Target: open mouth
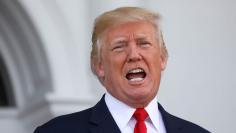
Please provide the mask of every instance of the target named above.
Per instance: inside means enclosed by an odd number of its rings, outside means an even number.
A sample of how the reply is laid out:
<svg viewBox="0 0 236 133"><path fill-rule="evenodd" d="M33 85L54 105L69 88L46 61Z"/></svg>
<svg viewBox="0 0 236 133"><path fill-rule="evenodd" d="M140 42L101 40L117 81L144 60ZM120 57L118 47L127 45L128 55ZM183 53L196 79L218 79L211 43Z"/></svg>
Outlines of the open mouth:
<svg viewBox="0 0 236 133"><path fill-rule="evenodd" d="M144 69L140 68L134 68L136 69L129 70L127 74L126 73L126 78L130 81L140 81L144 80L146 76L146 71L145 73Z"/></svg>

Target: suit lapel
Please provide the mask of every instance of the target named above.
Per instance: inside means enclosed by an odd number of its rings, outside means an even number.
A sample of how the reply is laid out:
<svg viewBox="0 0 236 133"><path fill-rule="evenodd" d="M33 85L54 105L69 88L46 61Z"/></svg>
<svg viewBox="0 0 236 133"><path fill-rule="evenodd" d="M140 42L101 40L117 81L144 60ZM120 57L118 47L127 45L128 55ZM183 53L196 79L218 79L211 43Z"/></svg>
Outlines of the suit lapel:
<svg viewBox="0 0 236 133"><path fill-rule="evenodd" d="M121 132L113 118L108 109L105 102L104 95L101 100L93 107L92 114L90 120L90 125L89 129L91 133L121 133ZM158 105L159 111L160 111L164 122L167 133L181 133L182 131L183 126L179 123L176 120L176 118L164 110L164 109L159 103Z"/></svg>
<svg viewBox="0 0 236 133"><path fill-rule="evenodd" d="M104 96L104 94L102 98L93 108L92 114L90 120L90 132L93 133L121 133L118 127L109 111L107 107L105 101Z"/></svg>
<svg viewBox="0 0 236 133"><path fill-rule="evenodd" d="M165 126L167 133L181 133L182 131L183 126L178 122L176 122L176 118L172 115L165 111L163 107L158 103L158 108L161 113Z"/></svg>

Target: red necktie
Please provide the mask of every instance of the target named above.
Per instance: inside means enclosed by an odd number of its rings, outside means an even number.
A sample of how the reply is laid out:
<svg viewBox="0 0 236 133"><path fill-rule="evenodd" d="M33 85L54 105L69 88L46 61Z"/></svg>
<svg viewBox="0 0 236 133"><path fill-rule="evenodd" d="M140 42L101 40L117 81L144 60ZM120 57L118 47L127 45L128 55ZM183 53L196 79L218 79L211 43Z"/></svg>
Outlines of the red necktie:
<svg viewBox="0 0 236 133"><path fill-rule="evenodd" d="M145 109L141 108L137 108L135 112L134 111L134 116L137 121L134 129L134 133L147 133L147 129L145 124L145 120L148 115L148 114Z"/></svg>

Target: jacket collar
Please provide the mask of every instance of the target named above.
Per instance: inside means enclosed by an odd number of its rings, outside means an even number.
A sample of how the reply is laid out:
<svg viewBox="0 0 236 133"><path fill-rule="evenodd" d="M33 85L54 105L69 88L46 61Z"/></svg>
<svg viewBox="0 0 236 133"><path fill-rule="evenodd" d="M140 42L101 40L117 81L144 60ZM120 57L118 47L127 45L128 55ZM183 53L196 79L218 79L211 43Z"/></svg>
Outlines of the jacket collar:
<svg viewBox="0 0 236 133"><path fill-rule="evenodd" d="M117 125L108 109L106 105L104 97L106 95L103 95L102 99L95 105L92 111L92 114L90 120L90 129L91 133L121 133L120 130Z"/></svg>
<svg viewBox="0 0 236 133"><path fill-rule="evenodd" d="M92 111L92 113L89 123L90 121L90 129L91 133L121 133L121 132L112 116L107 107L105 101L104 94L103 96L99 102L95 105ZM160 112L161 112L167 133L181 133L183 126L181 123L179 123L178 119L174 116L165 111L163 107L158 102L158 107Z"/></svg>
<svg viewBox="0 0 236 133"><path fill-rule="evenodd" d="M165 111L163 107L162 108L161 104L158 103L158 105L159 111L160 111L163 118L163 119L167 133L181 133L183 128L183 125L177 120L179 119Z"/></svg>

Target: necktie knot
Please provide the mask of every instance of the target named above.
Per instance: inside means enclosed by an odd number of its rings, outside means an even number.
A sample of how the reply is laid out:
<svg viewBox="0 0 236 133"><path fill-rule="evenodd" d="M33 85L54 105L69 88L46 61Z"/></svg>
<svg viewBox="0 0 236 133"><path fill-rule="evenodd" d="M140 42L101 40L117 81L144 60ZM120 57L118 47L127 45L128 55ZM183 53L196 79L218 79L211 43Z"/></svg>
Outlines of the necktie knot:
<svg viewBox="0 0 236 133"><path fill-rule="evenodd" d="M144 121L148 115L148 114L144 108L137 108L135 112L134 111L134 116L137 121Z"/></svg>

